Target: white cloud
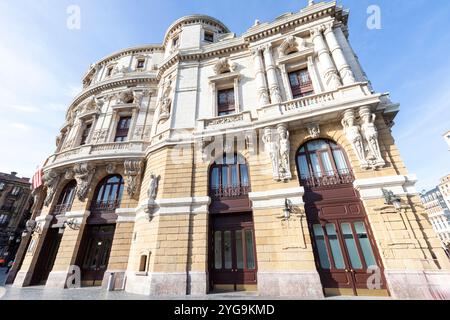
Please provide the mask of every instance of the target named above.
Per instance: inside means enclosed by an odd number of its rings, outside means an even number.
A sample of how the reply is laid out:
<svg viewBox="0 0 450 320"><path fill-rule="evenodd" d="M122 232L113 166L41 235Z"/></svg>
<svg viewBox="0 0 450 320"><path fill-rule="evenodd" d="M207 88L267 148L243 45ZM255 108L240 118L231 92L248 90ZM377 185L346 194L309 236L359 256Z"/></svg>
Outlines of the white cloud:
<svg viewBox="0 0 450 320"><path fill-rule="evenodd" d="M39 108L35 107L36 106L20 105L11 105L11 108L18 111L29 113L34 113L39 112Z"/></svg>
<svg viewBox="0 0 450 320"><path fill-rule="evenodd" d="M13 128L18 129L24 131L30 131L32 128L29 126L23 123L16 122L12 122L10 126Z"/></svg>

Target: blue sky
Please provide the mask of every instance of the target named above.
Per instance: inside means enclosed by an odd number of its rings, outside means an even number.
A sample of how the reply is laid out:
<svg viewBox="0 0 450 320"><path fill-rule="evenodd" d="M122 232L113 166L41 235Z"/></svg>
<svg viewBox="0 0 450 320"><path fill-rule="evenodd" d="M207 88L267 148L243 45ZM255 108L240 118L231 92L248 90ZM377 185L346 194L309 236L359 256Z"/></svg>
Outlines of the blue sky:
<svg viewBox="0 0 450 320"><path fill-rule="evenodd" d="M235 33L242 34L258 19L263 22L269 21L286 12L296 12L306 5L307 0L288 1L262 0L239 1L173 0L160 1L150 0L38 0L2 0L0 4L0 137L0 172L18 171L20 175L31 176L37 165L55 150L55 138L63 122L66 108L81 88L81 79L90 64L119 49L141 44L160 43L168 26L179 17L194 13L204 13L215 17L224 22ZM394 137L409 171L419 176L419 189L435 187L440 177L450 173L450 152L441 135L450 128L450 60L447 55L450 50L450 0L436 0L432 2L426 0L343 0L338 2L350 10L350 40L377 92L390 92L393 101L401 103L401 111L396 120ZM366 25L368 5L379 5L382 15L382 30L369 30ZM81 10L81 30L69 30L66 26L68 15L66 11L69 5L78 5Z"/></svg>

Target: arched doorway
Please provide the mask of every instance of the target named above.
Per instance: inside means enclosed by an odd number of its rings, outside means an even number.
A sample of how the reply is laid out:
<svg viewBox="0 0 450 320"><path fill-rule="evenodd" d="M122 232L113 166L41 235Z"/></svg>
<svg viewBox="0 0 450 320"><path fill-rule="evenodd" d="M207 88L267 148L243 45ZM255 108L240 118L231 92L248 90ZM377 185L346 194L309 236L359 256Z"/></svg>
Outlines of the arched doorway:
<svg viewBox="0 0 450 320"><path fill-rule="evenodd" d="M308 142L299 149L296 160L301 185L305 188L305 207L314 250L315 259L325 293L329 295L374 295L387 294L382 262L362 203L358 193L353 187L354 177L344 150L335 143L329 140L314 140ZM373 268L378 268L380 277L376 282L368 279L373 274L369 270Z"/></svg>
<svg viewBox="0 0 450 320"><path fill-rule="evenodd" d="M50 227L47 231L41 252L37 261L31 282L31 285L45 285L50 273L53 268L63 235L60 228L59 220L65 213L70 211L74 200L77 184L75 180L72 180L63 188L56 204L52 209L51 214L54 217Z"/></svg>
<svg viewBox="0 0 450 320"><path fill-rule="evenodd" d="M102 284L104 275L107 269L115 231L117 217L115 210L120 207L122 197L124 188L124 182L122 176L118 175L111 175L103 179L97 186L90 207L91 212L84 233L78 257L78 265L80 266L82 275L82 285L87 286L99 286Z"/></svg>
<svg viewBox="0 0 450 320"><path fill-rule="evenodd" d="M229 157L225 156L215 161L210 170L209 179L209 194L212 201L210 207L209 263L210 291L229 291L256 290L257 280L257 265L253 216L249 199L250 185L248 167L244 159L240 154Z"/></svg>

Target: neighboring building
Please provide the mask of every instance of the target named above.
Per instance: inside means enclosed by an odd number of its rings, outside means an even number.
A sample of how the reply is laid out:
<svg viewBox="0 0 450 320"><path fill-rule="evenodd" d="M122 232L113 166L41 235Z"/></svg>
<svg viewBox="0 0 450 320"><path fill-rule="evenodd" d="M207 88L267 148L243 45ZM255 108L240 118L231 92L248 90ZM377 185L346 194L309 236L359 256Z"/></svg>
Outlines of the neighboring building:
<svg viewBox="0 0 450 320"><path fill-rule="evenodd" d="M0 258L5 260L6 263L14 259L17 249L20 244L22 233L25 227L25 222L30 218L31 198L31 186L28 178L22 178L18 177L16 172L12 172L11 174L0 173Z"/></svg>
<svg viewBox="0 0 450 320"><path fill-rule="evenodd" d="M450 208L450 174L440 179L439 189L448 207Z"/></svg>
<svg viewBox="0 0 450 320"><path fill-rule="evenodd" d="M446 142L449 147L450 150L450 131L449 131L447 132L443 135L443 136Z"/></svg>
<svg viewBox="0 0 450 320"><path fill-rule="evenodd" d="M348 41L348 12L334 2L314 4L298 12L284 14L269 23L257 23L242 35L236 36L221 22L209 16L195 15L180 18L169 27L162 44L136 47L119 51L92 65L83 79L84 88L68 108L66 120L57 139L57 148L44 165L44 188L36 193L36 227L14 286L44 285L65 288L74 265L80 266L82 285L102 285L108 288L155 296L201 295L216 291L253 290L264 296L292 296L300 298L322 298L326 295L391 295L397 298L421 298L450 297L450 263L422 207L415 187L416 177L408 172L400 156L390 129L399 109L386 94L374 93ZM370 267L380 269L379 285L373 286Z"/></svg>
<svg viewBox="0 0 450 320"><path fill-rule="evenodd" d="M424 204L427 213L434 230L437 233L445 248L450 245L450 211L438 187L429 191L421 194L422 203Z"/></svg>

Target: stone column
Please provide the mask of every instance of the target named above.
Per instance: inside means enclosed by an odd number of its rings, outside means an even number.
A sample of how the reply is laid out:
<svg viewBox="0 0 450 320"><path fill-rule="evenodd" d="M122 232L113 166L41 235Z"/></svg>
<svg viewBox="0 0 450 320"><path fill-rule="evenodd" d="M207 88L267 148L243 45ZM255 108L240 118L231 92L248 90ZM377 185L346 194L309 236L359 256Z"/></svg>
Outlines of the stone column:
<svg viewBox="0 0 450 320"><path fill-rule="evenodd" d="M330 23L325 26L324 36L325 34L326 41L330 50L335 64L340 75L344 85L348 85L356 82L353 72L347 62L342 49L339 44L333 29L333 23Z"/></svg>
<svg viewBox="0 0 450 320"><path fill-rule="evenodd" d="M262 108L262 106L270 104L268 92L262 58L261 53L261 48L256 48L252 51L254 62L255 70L255 74L259 104Z"/></svg>
<svg viewBox="0 0 450 320"><path fill-rule="evenodd" d="M324 39L322 35L322 29L316 28L311 31L312 40L314 44L314 49L318 56L320 65L322 66L323 71L327 89L330 90L336 90L341 84L341 80L340 82L339 76L331 58L330 53L327 47Z"/></svg>
<svg viewBox="0 0 450 320"><path fill-rule="evenodd" d="M267 44L263 49L266 68L267 77L271 100L272 103L281 103L282 99L278 82L278 76L277 78L276 68L273 57L272 52L272 44Z"/></svg>

